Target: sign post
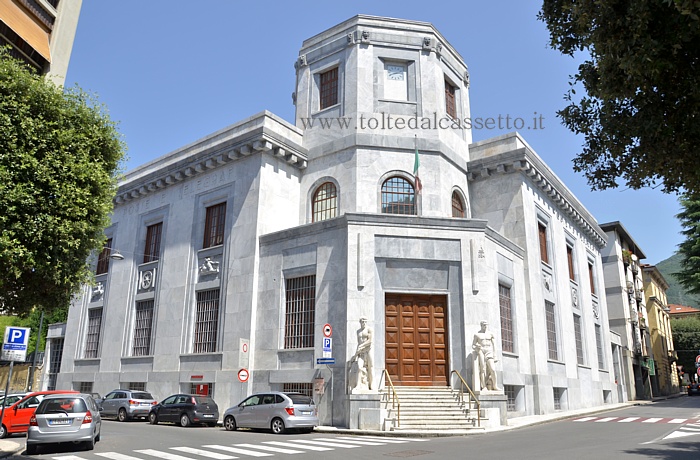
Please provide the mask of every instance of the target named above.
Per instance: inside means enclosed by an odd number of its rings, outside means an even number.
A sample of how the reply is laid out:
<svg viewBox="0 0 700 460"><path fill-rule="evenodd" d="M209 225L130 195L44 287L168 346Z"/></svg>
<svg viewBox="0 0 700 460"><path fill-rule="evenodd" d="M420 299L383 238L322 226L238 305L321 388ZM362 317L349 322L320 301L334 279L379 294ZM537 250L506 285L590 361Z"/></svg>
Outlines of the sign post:
<svg viewBox="0 0 700 460"><path fill-rule="evenodd" d="M5 395L7 395L9 390L9 385L12 375L14 360L25 362L30 328L8 326L5 331L1 359L7 361L11 361L5 388ZM5 402L3 401L0 413L0 426L4 418L5 407Z"/></svg>

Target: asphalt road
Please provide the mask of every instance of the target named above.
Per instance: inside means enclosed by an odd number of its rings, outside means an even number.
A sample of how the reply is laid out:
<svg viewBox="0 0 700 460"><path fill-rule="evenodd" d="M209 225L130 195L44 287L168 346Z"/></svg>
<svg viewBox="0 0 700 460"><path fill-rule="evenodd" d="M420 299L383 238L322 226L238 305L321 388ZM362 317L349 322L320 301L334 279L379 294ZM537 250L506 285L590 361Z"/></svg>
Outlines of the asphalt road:
<svg viewBox="0 0 700 460"><path fill-rule="evenodd" d="M700 459L700 397L684 397L669 400L512 430L455 437L408 439L390 437L385 438L323 433L273 435L262 431L247 431L227 432L222 428L189 427L161 424L154 426L138 421L128 422L104 421L102 438L93 451L85 451L72 445L50 447L40 451L39 459L79 460L223 460L257 458L263 456L279 458L297 454L299 458L316 460L398 458L435 459L568 459ZM23 438L13 438L21 443Z"/></svg>

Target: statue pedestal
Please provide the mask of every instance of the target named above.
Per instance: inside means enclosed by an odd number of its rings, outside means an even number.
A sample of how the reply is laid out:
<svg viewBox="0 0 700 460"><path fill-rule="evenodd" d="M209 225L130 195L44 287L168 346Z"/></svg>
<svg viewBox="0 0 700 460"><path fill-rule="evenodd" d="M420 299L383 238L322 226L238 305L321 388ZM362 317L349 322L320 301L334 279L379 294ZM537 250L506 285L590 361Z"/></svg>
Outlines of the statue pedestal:
<svg viewBox="0 0 700 460"><path fill-rule="evenodd" d="M507 397L502 390L497 390L493 391L489 390L483 390L479 391L476 391L475 394L480 403L481 409L498 409L500 413L499 418L500 425L505 426L507 425Z"/></svg>
<svg viewBox="0 0 700 460"><path fill-rule="evenodd" d="M349 420L348 421L348 427L351 429L370 430L380 430L382 423L381 395L375 391L369 390L365 390L373 393L357 394L351 394L347 396Z"/></svg>

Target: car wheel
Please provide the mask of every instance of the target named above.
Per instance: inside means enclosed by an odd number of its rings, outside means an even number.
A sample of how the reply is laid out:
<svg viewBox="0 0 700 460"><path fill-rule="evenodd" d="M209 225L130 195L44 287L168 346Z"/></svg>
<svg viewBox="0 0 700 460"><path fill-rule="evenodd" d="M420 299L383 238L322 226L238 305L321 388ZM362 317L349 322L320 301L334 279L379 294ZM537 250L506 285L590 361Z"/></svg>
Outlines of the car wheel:
<svg viewBox="0 0 700 460"><path fill-rule="evenodd" d="M205 424L209 427L213 428L217 426L217 423L216 422L213 422Z"/></svg>
<svg viewBox="0 0 700 460"><path fill-rule="evenodd" d="M271 425L271 429L274 434L281 434L285 432L285 425L282 419L278 418L276 418L272 420Z"/></svg>
<svg viewBox="0 0 700 460"><path fill-rule="evenodd" d="M37 454L38 448L39 447L35 444L27 444L26 447L26 454L29 455L33 455Z"/></svg>
<svg viewBox="0 0 700 460"><path fill-rule="evenodd" d="M85 449L89 451L94 450L95 443L95 439L93 438L85 442Z"/></svg>
<svg viewBox="0 0 700 460"><path fill-rule="evenodd" d="M237 429L237 425L234 417L230 415L224 418L224 426L227 431L234 431Z"/></svg>
<svg viewBox="0 0 700 460"><path fill-rule="evenodd" d="M95 438L95 442L99 442L101 439L101 432L102 431L98 432Z"/></svg>
<svg viewBox="0 0 700 460"><path fill-rule="evenodd" d="M128 419L127 413L125 409L124 408L120 408L118 414L118 420L121 422L126 422Z"/></svg>
<svg viewBox="0 0 700 460"><path fill-rule="evenodd" d="M0 426L0 439L3 439L7 437L8 435L7 430L4 424Z"/></svg>
<svg viewBox="0 0 700 460"><path fill-rule="evenodd" d="M149 412L148 420L150 424L154 425L158 424L158 417L156 413L155 412L151 412L150 414Z"/></svg>
<svg viewBox="0 0 700 460"><path fill-rule="evenodd" d="M182 414L180 418L180 424L182 427L186 427L190 425L190 420L188 415L186 414Z"/></svg>

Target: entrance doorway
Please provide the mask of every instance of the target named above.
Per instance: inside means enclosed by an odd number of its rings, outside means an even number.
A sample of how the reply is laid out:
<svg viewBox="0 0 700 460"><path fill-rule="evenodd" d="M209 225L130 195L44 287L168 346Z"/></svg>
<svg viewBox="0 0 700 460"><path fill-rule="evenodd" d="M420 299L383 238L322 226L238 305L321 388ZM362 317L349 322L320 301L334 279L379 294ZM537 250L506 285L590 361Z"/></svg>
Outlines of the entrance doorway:
<svg viewBox="0 0 700 460"><path fill-rule="evenodd" d="M447 318L446 312L447 297L442 295L387 294L385 298L385 366L394 384L408 386L447 386L448 377Z"/></svg>

